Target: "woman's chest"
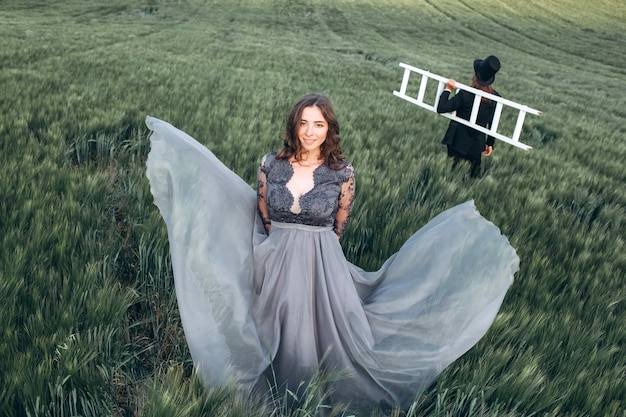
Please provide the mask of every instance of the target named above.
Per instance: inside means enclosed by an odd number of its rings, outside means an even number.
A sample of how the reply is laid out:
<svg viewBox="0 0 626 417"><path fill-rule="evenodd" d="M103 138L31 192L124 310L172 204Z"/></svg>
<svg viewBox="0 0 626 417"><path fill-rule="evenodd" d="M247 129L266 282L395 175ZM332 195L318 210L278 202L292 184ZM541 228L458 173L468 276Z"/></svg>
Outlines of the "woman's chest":
<svg viewBox="0 0 626 417"><path fill-rule="evenodd" d="M293 177L293 173L288 170L272 170L267 177L268 192L267 199L269 208L273 211L317 218L333 216L336 210L341 189L341 185L336 173L324 166L316 169L310 182L310 187L298 188L289 185Z"/></svg>

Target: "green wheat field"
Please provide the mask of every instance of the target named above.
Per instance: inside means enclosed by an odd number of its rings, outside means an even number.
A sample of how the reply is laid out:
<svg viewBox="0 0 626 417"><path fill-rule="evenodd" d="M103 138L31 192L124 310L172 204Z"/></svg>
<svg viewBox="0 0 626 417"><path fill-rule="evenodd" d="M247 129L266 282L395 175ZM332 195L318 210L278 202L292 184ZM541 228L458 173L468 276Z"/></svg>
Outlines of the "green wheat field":
<svg viewBox="0 0 626 417"><path fill-rule="evenodd" d="M257 164L263 154L280 146L286 115L298 98L311 91L329 95L339 117L345 154L357 171L357 195L351 221L341 244L349 260L369 270L377 269L410 235L443 210L473 198L480 212L502 230L520 255L521 267L492 328L476 346L445 370L409 410L391 410L393 416L626 416L626 96L626 3L621 0L309 0L0 0L0 416L203 416L256 417L352 415L339 404L326 404L322 393L309 393L298 408L260 403L239 393L236 385L220 389L203 385L195 373L178 314L165 226L152 200L144 170L149 147L146 114L164 119L198 139L251 185L255 184ZM402 81L401 61L469 85L473 60L495 53L503 63L494 86L504 97L542 111L542 117L528 115L520 140L534 148L527 152L501 142L483 163L483 176L472 180L467 165L452 172L441 141L448 120L392 95ZM504 112L501 131L511 133L516 115ZM359 416L384 415L380 410Z"/></svg>

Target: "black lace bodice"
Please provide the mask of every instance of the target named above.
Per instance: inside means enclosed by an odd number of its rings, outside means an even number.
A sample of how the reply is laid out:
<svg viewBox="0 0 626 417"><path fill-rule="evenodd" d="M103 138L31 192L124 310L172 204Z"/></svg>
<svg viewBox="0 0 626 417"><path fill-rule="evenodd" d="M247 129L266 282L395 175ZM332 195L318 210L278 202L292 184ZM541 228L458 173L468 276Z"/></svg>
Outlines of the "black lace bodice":
<svg viewBox="0 0 626 417"><path fill-rule="evenodd" d="M277 160L275 151L264 156L259 171L258 195L261 214L263 218L261 206L266 205L269 218L273 221L302 224L314 226L332 226L337 234L341 235L345 229L353 201L355 180L353 167L347 163L342 169L334 170L323 164L317 167L313 173L314 186L311 190L303 194L297 202L291 192L286 185L294 174L293 168L288 160Z"/></svg>

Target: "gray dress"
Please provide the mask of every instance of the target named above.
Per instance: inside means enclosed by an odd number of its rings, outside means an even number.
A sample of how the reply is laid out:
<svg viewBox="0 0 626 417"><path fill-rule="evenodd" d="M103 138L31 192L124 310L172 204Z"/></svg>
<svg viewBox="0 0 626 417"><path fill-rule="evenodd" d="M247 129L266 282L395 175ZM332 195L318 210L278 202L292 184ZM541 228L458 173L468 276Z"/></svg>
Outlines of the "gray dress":
<svg viewBox="0 0 626 417"><path fill-rule="evenodd" d="M342 193L354 191L354 171L348 163L336 170L323 165L314 170L314 187L296 202L286 185L293 174L290 164L271 153L263 158L259 172L272 222L270 233L266 235L257 211L257 196L254 190L191 137L163 121L148 116L146 123L153 132L147 170L154 199L167 225L178 303L188 345L197 368L208 384L219 385L234 380L246 389L262 386L265 380L300 392L317 369L337 374L343 378L332 387L332 399L362 406L385 404L407 408L444 368L472 347L487 331L497 313L520 262L514 250L495 225L482 218L471 200L441 213L413 235L378 271L367 272L347 261L337 238L345 225L335 221Z"/></svg>

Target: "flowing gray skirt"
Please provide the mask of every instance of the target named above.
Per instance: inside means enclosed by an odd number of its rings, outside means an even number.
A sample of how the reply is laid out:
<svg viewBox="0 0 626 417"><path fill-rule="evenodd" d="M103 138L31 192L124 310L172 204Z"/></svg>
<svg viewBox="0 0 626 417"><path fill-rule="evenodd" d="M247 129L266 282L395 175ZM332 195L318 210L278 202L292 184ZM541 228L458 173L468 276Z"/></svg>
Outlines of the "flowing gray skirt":
<svg viewBox="0 0 626 417"><path fill-rule="evenodd" d="M332 386L334 399L361 404L385 403L406 408L452 362L466 352L485 334L495 317L520 263L515 251L496 226L482 217L471 200L441 213L413 235L378 271L367 272L347 261L335 233L329 228L272 222L270 235L265 234L256 210L256 192L193 138L165 122L149 116L145 121L152 132L147 171L152 194L167 226L179 309L191 355L198 370L208 384L221 385L233 380L250 390L271 373L275 382L295 391L318 369L339 373L344 379Z"/></svg>

